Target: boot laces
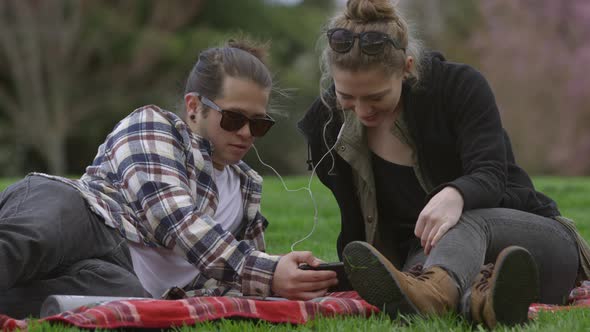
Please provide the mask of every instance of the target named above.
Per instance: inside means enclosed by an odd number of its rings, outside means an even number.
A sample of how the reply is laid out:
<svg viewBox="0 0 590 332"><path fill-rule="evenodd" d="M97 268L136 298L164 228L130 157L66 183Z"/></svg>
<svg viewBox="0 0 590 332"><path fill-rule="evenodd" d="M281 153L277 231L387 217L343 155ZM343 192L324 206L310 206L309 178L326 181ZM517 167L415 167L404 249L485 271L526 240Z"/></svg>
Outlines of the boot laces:
<svg viewBox="0 0 590 332"><path fill-rule="evenodd" d="M431 275L433 275L435 272L432 270L428 270L424 272L415 278L418 280L425 281L426 281L430 279Z"/></svg>
<svg viewBox="0 0 590 332"><path fill-rule="evenodd" d="M413 266L409 269L410 270L403 272L407 275L412 277L416 279L416 280L425 281L429 280L431 276L436 272L434 271L429 269L429 270L424 271L423 266L422 264L417 264Z"/></svg>
<svg viewBox="0 0 590 332"><path fill-rule="evenodd" d="M414 277L417 277L421 275L423 271L423 265L421 264L417 264L413 266L410 269L404 273Z"/></svg>
<svg viewBox="0 0 590 332"><path fill-rule="evenodd" d="M474 287L477 291L483 292L490 288L489 280L491 277L493 272L494 266L493 262L488 264L484 265L480 271L481 278L478 280Z"/></svg>

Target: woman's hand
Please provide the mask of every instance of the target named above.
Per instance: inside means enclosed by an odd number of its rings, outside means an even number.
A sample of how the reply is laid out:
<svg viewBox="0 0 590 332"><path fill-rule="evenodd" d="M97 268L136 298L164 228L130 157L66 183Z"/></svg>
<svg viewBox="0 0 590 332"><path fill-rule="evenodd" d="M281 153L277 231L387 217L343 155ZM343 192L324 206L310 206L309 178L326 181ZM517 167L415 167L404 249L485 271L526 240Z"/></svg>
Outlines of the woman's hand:
<svg viewBox="0 0 590 332"><path fill-rule="evenodd" d="M273 277L272 286L272 290L276 295L290 299L297 300L308 300L325 295L328 288L338 283L336 271L324 271L302 270L297 267L301 264L306 263L312 266L318 266L322 261L314 257L311 252L304 251L304 252L295 251L283 256L279 261Z"/></svg>
<svg viewBox="0 0 590 332"><path fill-rule="evenodd" d="M441 237L452 227L457 223L462 213L464 202L463 198L459 191L453 187L448 186L443 189L432 198L420 213L415 228L415 235L421 239L421 243L424 249L425 254L428 255Z"/></svg>

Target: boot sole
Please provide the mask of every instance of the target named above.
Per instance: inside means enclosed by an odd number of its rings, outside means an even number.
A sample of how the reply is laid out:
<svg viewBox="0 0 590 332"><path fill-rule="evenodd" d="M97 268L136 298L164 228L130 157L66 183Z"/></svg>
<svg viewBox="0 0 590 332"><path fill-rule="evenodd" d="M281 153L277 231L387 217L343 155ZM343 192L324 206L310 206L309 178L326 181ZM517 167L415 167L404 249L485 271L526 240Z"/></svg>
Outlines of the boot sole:
<svg viewBox="0 0 590 332"><path fill-rule="evenodd" d="M495 314L496 322L508 325L514 325L523 323L528 320L528 311L530 304L539 300L540 296L540 285L537 267L532 255L526 249L519 247L509 247L502 251L497 260L494 274L491 281L493 286L491 290L492 302L492 306Z"/></svg>
<svg viewBox="0 0 590 332"><path fill-rule="evenodd" d="M375 249L364 242L355 241L348 244L344 249L343 254L345 271L352 286L364 300L380 309L394 319L400 314L417 314L418 310L408 299L402 292L398 281L387 267L388 260Z"/></svg>

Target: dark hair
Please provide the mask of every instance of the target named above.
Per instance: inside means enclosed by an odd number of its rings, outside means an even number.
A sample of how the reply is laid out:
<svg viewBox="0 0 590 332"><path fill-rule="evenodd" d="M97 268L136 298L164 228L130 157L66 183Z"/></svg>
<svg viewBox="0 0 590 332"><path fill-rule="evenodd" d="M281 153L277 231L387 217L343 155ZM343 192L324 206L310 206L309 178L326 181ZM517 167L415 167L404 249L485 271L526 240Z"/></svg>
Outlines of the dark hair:
<svg viewBox="0 0 590 332"><path fill-rule="evenodd" d="M343 69L354 71L365 68L379 68L389 74L402 73L405 65L406 55L412 56L414 60L414 68L410 74L413 82L417 82L419 78L419 68L422 49L419 41L411 36L407 22L398 12L391 0L348 0L345 10L331 19L327 25L327 29L344 28L357 33L368 31L377 31L382 32L397 40L401 47L406 49L406 53L391 47L384 48L383 52L376 55L368 55L360 52L358 43L347 53L336 53L327 45L323 48L320 64L322 72L322 77L320 86L322 97L326 92L331 83L331 70L332 66Z"/></svg>
<svg viewBox="0 0 590 332"><path fill-rule="evenodd" d="M227 76L246 79L251 81L263 88L271 90L273 85L271 74L266 64L266 59L268 47L268 43L263 45L258 45L246 39L240 40L232 40L227 41L224 46L211 48L205 50L200 53L198 60L192 69L186 82L185 90L185 94L195 92L210 99L214 99L220 96L222 92L223 80Z"/></svg>

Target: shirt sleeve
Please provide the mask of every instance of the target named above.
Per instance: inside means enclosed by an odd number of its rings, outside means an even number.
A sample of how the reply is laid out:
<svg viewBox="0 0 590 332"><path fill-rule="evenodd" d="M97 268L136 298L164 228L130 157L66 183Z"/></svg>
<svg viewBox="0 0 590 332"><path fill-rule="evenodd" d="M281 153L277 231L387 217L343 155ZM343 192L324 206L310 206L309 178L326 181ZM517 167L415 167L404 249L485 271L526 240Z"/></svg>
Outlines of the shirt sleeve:
<svg viewBox="0 0 590 332"><path fill-rule="evenodd" d="M497 207L505 190L507 175L507 165L504 133L494 95L488 83L481 73L468 66L463 66L448 83L446 96L448 107L451 111L453 129L457 135L456 148L460 156L463 175L451 182L440 185L431 192L430 197L446 186L452 186L460 192L464 200L464 210Z"/></svg>
<svg viewBox="0 0 590 332"><path fill-rule="evenodd" d="M243 294L267 296L271 294L272 277L280 256L272 256L257 250L245 241L237 241L230 232L226 231L209 216L217 203L215 196L213 180L202 168L212 165L206 162L209 154L194 157L194 162L186 162L193 157L189 142L184 144L183 137L170 121L159 112L151 109L143 109L134 113L119 124L119 130L112 137L108 147L112 169L116 171L116 178L120 181L119 188L142 222L157 242L183 255L206 277L241 287ZM197 187L192 189L188 174L194 174ZM188 167L195 167L189 173Z"/></svg>

